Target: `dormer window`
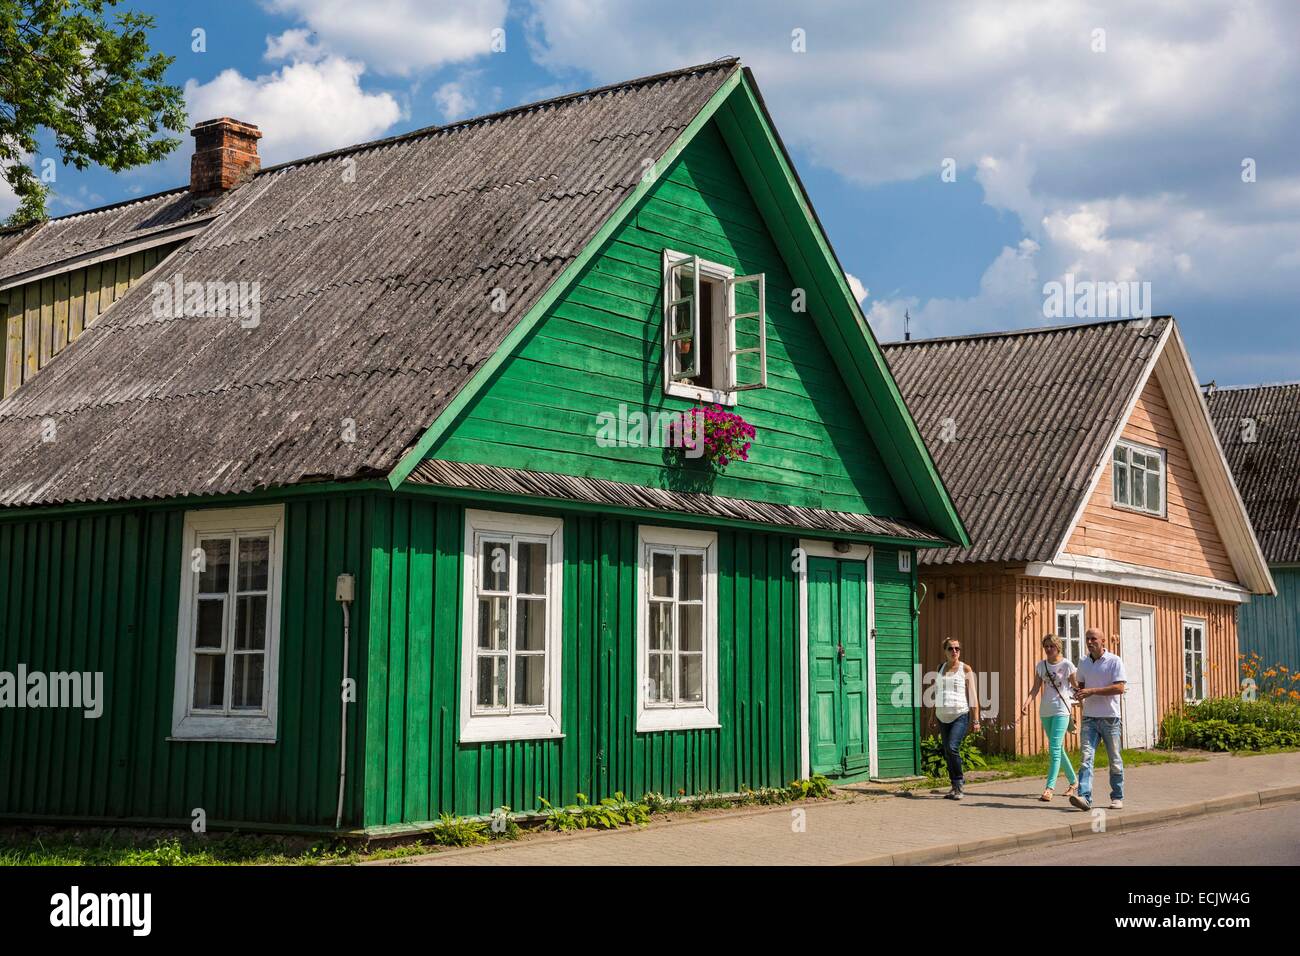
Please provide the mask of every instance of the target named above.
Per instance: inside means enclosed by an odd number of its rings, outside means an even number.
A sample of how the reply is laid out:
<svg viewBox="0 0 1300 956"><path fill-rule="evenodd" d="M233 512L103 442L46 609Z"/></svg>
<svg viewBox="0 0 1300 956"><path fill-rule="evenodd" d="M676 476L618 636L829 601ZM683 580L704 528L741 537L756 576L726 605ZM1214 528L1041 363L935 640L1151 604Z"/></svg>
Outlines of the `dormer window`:
<svg viewBox="0 0 1300 956"><path fill-rule="evenodd" d="M735 404L735 392L767 386L764 273L737 277L731 268L693 256L666 250L663 255L664 289L664 357L665 393L720 404Z"/></svg>
<svg viewBox="0 0 1300 956"><path fill-rule="evenodd" d="M1113 458L1113 502L1116 507L1162 517L1165 513L1166 483L1165 451L1121 440L1115 447Z"/></svg>

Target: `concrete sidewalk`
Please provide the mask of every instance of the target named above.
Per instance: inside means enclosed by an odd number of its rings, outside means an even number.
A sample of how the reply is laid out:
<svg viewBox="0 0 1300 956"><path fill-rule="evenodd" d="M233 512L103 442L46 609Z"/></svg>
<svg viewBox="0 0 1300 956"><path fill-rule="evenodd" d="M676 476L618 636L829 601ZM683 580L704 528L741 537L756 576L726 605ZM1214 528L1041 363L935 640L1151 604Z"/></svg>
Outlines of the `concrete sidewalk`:
<svg viewBox="0 0 1300 956"><path fill-rule="evenodd" d="M1043 784L1039 776L971 785L963 802L943 800L940 792L917 791L735 812L707 818L680 817L640 829L546 835L479 848L452 850L394 861L390 865L811 865L947 863L1003 849L1076 839L1106 839L1104 835L1206 813L1250 808L1283 800L1300 800L1300 752L1246 757L1211 755L1206 761L1132 767L1126 771L1125 809L1104 813L1105 834L1093 833L1094 815L1075 810L1059 795L1050 805L1037 801ZM1104 768L1093 782L1098 808L1106 808L1108 787ZM798 810L805 811L803 832L796 832ZM1143 862L1118 858L1116 864Z"/></svg>

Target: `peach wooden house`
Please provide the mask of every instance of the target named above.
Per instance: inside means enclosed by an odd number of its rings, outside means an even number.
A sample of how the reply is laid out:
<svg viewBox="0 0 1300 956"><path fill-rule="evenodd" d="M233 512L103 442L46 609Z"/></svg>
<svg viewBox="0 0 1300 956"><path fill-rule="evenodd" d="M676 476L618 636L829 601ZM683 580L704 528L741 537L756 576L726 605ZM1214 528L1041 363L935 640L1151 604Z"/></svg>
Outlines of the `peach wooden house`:
<svg viewBox="0 0 1300 956"><path fill-rule="evenodd" d="M1013 728L1012 720L1030 684L1042 634L1056 632L1077 662L1086 628L1098 627L1124 660L1130 680L1124 702L1126 747L1153 746L1162 716L1187 702L1236 690L1237 608L1254 594L1274 594L1274 584L1211 422L1178 327L1170 316L891 344L884 348L894 374L971 536L972 547L933 550L919 556L922 586L919 627L923 668L938 669L943 637L962 638L968 664L998 677L996 742L1001 749L1033 753L1044 745L1035 711Z"/></svg>

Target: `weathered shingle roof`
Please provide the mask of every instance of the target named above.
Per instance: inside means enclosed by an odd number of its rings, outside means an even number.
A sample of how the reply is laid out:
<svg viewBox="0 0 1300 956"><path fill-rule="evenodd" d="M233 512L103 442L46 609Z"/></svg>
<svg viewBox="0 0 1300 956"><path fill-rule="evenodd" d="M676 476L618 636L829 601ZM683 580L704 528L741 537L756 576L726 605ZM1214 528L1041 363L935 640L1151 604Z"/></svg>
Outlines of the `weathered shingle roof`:
<svg viewBox="0 0 1300 956"><path fill-rule="evenodd" d="M644 160L658 159L739 64L728 60L519 108L450 127L426 130L265 170L225 199L221 215L160 267L151 282L256 282L261 321L245 329L238 317L155 317L150 283L140 283L42 372L0 405L0 506L241 492L313 479L346 479L386 474L642 178Z"/></svg>
<svg viewBox="0 0 1300 956"><path fill-rule="evenodd" d="M510 495L625 508L644 509L814 531L861 534L920 542L942 541L934 532L913 522L902 519L746 500L705 493L646 487L602 479L548 473L499 466L426 459L417 465L408 478L412 483L469 490L483 490Z"/></svg>
<svg viewBox="0 0 1300 956"><path fill-rule="evenodd" d="M1215 389L1205 397L1222 446L1266 559L1272 564L1300 563L1300 383L1280 385Z"/></svg>
<svg viewBox="0 0 1300 956"><path fill-rule="evenodd" d="M883 347L892 371L974 544L970 549L948 548L923 552L921 560L930 563L1043 561L1053 558L1138 384L1171 320L1163 317L888 344Z"/></svg>
<svg viewBox="0 0 1300 956"><path fill-rule="evenodd" d="M210 204L195 200L186 187L135 200L54 219L0 233L0 283L26 272L71 258L103 250L130 240L141 239L209 211Z"/></svg>

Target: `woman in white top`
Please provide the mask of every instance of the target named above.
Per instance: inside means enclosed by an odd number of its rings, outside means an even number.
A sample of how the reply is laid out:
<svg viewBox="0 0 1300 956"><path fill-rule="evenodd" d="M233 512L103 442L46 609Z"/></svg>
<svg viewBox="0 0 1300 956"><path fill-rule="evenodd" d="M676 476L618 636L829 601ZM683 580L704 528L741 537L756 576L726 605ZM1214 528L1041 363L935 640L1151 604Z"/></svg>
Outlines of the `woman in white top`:
<svg viewBox="0 0 1300 956"><path fill-rule="evenodd" d="M1074 691L1077 685L1075 664L1061 654L1061 645L1058 636L1047 634L1040 641L1046 657L1036 664L1034 683L1020 710L1021 716L1025 716L1030 703L1047 684L1039 710L1041 723L1048 741L1050 757L1045 790L1039 799L1045 802L1052 800L1059 771L1063 769L1070 785L1065 796L1077 794L1077 780L1075 771L1064 749L1064 739L1070 719L1070 712L1075 703Z"/></svg>
<svg viewBox="0 0 1300 956"><path fill-rule="evenodd" d="M937 718L944 755L952 787L946 797L955 800L962 799L964 787L963 765L959 753L962 741L969 730L980 731L979 707L973 670L960 660L961 644L949 637L943 644L946 659L939 672L936 705L930 719L931 731Z"/></svg>

